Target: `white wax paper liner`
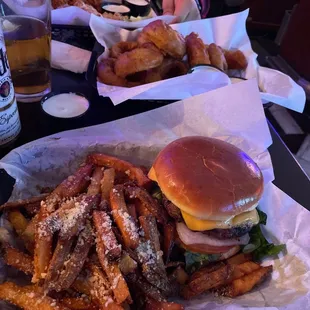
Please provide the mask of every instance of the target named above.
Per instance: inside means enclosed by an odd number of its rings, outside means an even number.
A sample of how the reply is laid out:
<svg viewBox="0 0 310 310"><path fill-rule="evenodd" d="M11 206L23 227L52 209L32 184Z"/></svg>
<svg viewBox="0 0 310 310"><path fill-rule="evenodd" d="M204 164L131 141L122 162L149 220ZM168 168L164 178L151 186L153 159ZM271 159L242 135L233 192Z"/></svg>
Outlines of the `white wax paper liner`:
<svg viewBox="0 0 310 310"><path fill-rule="evenodd" d="M184 302L186 309L286 309L308 309L310 305L309 300L310 281L309 276L310 264L309 229L310 213L278 189L272 185L273 173L271 161L267 149L272 142L261 103L256 80L250 80L218 89L154 110L105 124L61 133L35 141L12 151L0 162L0 166L16 179L16 184L13 192L12 199L35 195L38 191L37 186L54 186L76 169L89 152L100 151L118 156L138 164L150 166L156 155L163 146L179 137L194 135L202 135L225 140L243 149L258 163L264 174L265 188L264 195L259 207L269 215L265 233L269 240L275 243L286 243L288 252L285 256L275 260L269 260L264 264L275 264L272 279L250 293L235 299L216 298L206 294L190 302Z"/></svg>

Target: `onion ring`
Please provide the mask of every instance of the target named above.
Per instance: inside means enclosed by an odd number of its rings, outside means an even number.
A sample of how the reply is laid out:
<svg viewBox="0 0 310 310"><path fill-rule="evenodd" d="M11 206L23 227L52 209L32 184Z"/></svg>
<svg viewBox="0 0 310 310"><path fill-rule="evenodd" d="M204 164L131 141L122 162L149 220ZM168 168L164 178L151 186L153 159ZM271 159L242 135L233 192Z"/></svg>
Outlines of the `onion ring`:
<svg viewBox="0 0 310 310"><path fill-rule="evenodd" d="M228 69L231 69L244 70L247 68L248 62L243 52L239 50L224 50L225 59L226 59L228 65Z"/></svg>
<svg viewBox="0 0 310 310"><path fill-rule="evenodd" d="M157 20L152 22L143 28L142 33L138 39L140 43L144 41L144 43L149 41L155 44L157 48L174 58L182 60L186 52L185 40L182 35L173 29L168 25L161 20Z"/></svg>
<svg viewBox="0 0 310 310"><path fill-rule="evenodd" d="M112 58L106 58L108 59L104 59L98 64L97 75L98 73L98 78L100 82L108 85L124 87L132 87L137 86L141 84L141 82L136 82L128 81L124 78L120 77L115 74L114 68L115 62L116 60Z"/></svg>
<svg viewBox="0 0 310 310"><path fill-rule="evenodd" d="M160 52L153 49L139 47L129 52L121 54L115 62L115 72L118 77L124 78L134 73L154 68L160 65L163 61L163 56Z"/></svg>
<svg viewBox="0 0 310 310"><path fill-rule="evenodd" d="M136 42L126 42L122 41L115 44L110 48L110 57L113 58L117 58L122 54L126 52L130 51L138 47L138 43Z"/></svg>
<svg viewBox="0 0 310 310"><path fill-rule="evenodd" d="M184 62L170 58L165 58L162 64L159 66L155 68L148 70L146 75L145 82L146 83L150 83L158 81L176 77L179 76L184 75L188 72L188 68L186 64Z"/></svg>
<svg viewBox="0 0 310 310"><path fill-rule="evenodd" d="M125 87L127 86L127 82L126 79L120 77L115 74L114 69L115 60L111 58L106 58L108 59L103 59L98 65L98 67L97 72L99 81L105 84L116 86L120 86Z"/></svg>
<svg viewBox="0 0 310 310"><path fill-rule="evenodd" d="M206 64L206 65L211 64L208 51L205 46L205 45L201 39L196 33L192 32L191 34L186 37L186 48L188 56L190 66L193 67L197 65L201 65Z"/></svg>
<svg viewBox="0 0 310 310"><path fill-rule="evenodd" d="M223 71L227 70L228 66L227 67L227 62L225 58L224 54L221 48L215 44L213 43L209 45L208 50L209 55L211 62L212 65L222 70Z"/></svg>

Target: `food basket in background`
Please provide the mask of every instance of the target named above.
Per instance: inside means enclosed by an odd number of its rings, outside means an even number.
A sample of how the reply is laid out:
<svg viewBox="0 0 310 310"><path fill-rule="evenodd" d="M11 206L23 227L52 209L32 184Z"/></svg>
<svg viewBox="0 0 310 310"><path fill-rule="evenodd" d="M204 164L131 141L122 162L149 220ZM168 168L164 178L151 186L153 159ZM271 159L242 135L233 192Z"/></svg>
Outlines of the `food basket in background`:
<svg viewBox="0 0 310 310"><path fill-rule="evenodd" d="M257 56L252 49L250 40L247 34L246 27L246 22L248 15L248 10L239 13L210 19L193 21L172 25L172 28L176 30L184 36L188 35L192 32L196 32L205 44L215 43L221 47L227 49L238 49L242 51L248 60L248 65L246 70L242 72L228 72L231 76L248 79L257 78L263 102L273 102L300 112L303 110L305 102L305 94L301 87L296 84L290 77L280 72L259 66L257 62ZM199 72L167 80L135 87L128 88L106 85L98 82L97 87L100 95L110 97L114 104L118 104L129 99L152 100L179 99L184 99L216 88L225 86L231 83L227 75L218 73L204 73ZM92 15L90 22L90 26L97 41L106 48L98 60L108 57L108 49L114 44L121 41L135 41L141 30L129 31L105 24L99 17Z"/></svg>

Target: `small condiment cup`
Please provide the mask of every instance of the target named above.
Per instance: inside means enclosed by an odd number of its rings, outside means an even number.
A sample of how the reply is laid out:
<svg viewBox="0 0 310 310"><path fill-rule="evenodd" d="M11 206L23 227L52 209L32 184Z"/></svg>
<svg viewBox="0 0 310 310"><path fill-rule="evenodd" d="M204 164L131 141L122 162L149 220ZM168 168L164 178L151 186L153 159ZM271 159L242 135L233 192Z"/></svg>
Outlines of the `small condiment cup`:
<svg viewBox="0 0 310 310"><path fill-rule="evenodd" d="M51 92L42 98L41 103L41 107L44 112L50 116L56 118L67 119L71 119L80 117L84 115L88 110L90 106L89 100L82 94L78 93L70 92Z"/></svg>

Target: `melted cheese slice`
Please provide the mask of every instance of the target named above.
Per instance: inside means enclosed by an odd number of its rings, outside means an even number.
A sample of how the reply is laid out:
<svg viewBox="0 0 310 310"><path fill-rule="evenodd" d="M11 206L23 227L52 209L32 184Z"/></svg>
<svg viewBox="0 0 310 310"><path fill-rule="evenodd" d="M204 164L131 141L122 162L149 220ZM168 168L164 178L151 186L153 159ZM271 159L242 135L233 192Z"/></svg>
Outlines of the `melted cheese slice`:
<svg viewBox="0 0 310 310"><path fill-rule="evenodd" d="M232 227L241 225L241 224L249 221L253 223L254 225L258 224L259 220L258 212L255 208L254 210L242 213L232 218L225 221L220 221L204 220L196 218L192 216L181 210L182 215L185 222L188 228L195 231L202 231L216 229L216 228L227 229L232 228Z"/></svg>

